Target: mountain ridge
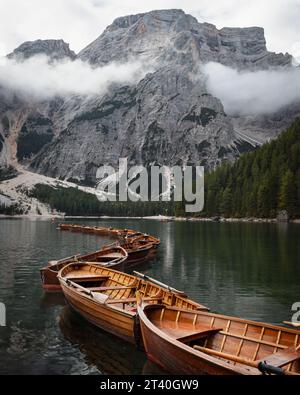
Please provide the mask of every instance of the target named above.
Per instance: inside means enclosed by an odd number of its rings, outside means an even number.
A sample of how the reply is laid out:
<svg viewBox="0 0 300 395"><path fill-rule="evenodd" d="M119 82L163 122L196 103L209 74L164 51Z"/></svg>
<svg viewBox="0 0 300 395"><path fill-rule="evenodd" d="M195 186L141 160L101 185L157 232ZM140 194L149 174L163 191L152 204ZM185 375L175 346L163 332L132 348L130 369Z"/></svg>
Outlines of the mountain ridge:
<svg viewBox="0 0 300 395"><path fill-rule="evenodd" d="M7 166L13 163L27 167L31 170L51 177L94 185L96 170L103 164L117 165L119 157L127 157L130 164L162 164L173 165L200 164L211 170L224 161L233 161L241 154L276 136L289 125L300 112L300 105L296 104L282 109L275 114L243 117L232 117L225 113L222 102L207 91L205 77L199 68L202 64L213 61L242 70L249 71L292 68L292 57L288 54L277 54L267 51L263 28L258 27L217 29L213 24L199 23L196 18L179 10L157 10L146 13L117 18L104 31L100 36L76 55L63 40L39 40L20 45L9 57L21 56L22 61L41 53L49 54L51 60L79 60L89 63L95 68L116 62L123 63L132 59L155 64L154 70L145 74L143 78L133 84L113 84L106 93L87 96L71 95L33 102L18 98L14 93L10 95L10 101L0 92L0 166Z"/></svg>
<svg viewBox="0 0 300 395"><path fill-rule="evenodd" d="M7 55L7 58L14 59L18 61L22 61L38 55L43 55L47 56L52 60L61 60L65 58L68 58L72 60L75 60L77 56L76 56L75 52L70 49L69 44L65 42L61 39L57 40L51 39L43 40L40 39L32 41L27 41L23 43L15 49L14 48L13 52Z"/></svg>

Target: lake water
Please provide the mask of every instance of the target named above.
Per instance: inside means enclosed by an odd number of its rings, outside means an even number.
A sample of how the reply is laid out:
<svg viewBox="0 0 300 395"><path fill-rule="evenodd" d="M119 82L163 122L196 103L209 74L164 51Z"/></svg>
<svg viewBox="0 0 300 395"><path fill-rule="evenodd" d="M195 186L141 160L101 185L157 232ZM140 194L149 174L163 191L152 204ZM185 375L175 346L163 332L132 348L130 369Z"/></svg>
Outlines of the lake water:
<svg viewBox="0 0 300 395"><path fill-rule="evenodd" d="M41 286L39 270L48 260L61 258L75 253L92 251L112 241L107 238L91 235L58 231L56 225L47 220L11 219L0 219L0 301L6 305L7 327L0 327L0 374L139 374L162 373L157 367L148 361L143 353L127 343L92 326L71 311L60 294L44 294ZM278 324L285 320L291 320L291 305L300 300L300 226L295 224L212 223L196 222L162 222L151 220L113 220L93 221L76 219L74 223L137 229L158 236L162 241L156 261L136 267L141 271L181 290L186 291L189 297L207 305L213 311Z"/></svg>

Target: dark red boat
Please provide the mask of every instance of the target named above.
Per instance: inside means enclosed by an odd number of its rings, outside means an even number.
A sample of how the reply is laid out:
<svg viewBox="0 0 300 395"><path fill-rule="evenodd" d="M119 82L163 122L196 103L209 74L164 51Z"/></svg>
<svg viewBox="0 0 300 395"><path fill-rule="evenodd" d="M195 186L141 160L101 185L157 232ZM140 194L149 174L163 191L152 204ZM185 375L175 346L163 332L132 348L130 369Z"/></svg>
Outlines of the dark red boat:
<svg viewBox="0 0 300 395"><path fill-rule="evenodd" d="M40 270L43 288L48 291L60 291L61 289L60 284L57 277L58 272L65 266L70 263L78 261L85 262L92 262L95 264L120 270L124 269L124 264L128 257L128 255L125 249L119 246L109 246L111 247L104 248L95 252L81 255L76 255L56 261L50 261L48 266L45 267Z"/></svg>

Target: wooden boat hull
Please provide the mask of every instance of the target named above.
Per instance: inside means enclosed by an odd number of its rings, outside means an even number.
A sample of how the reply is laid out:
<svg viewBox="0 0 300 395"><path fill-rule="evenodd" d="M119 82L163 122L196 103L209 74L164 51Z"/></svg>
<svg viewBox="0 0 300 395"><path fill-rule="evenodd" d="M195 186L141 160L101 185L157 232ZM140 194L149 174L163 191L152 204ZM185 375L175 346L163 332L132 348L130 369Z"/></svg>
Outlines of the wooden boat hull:
<svg viewBox="0 0 300 395"><path fill-rule="evenodd" d="M154 252L151 246L150 247L137 250L129 251L131 250L126 250L128 254L128 257L126 263L126 267L130 267L140 263L142 263L149 259L154 257Z"/></svg>
<svg viewBox="0 0 300 395"><path fill-rule="evenodd" d="M57 277L58 272L56 271L51 270L51 267L45 267L40 270L40 272L42 284L43 289L48 292L59 292L61 291L61 287Z"/></svg>
<svg viewBox="0 0 300 395"><path fill-rule="evenodd" d="M143 238L146 242L150 242L157 247L160 243L160 240L155 237L138 231L127 229L121 229L109 227L101 227L93 226L93 227L85 225L63 224L59 224L58 229L66 231L97 234L100 235L110 236L113 238L120 238L122 239L127 238L134 239L139 238Z"/></svg>
<svg viewBox="0 0 300 395"><path fill-rule="evenodd" d="M42 284L43 289L47 292L60 292L62 291L60 283L57 277L58 273L58 271L54 271L51 267L52 266L48 266L41 269L40 272ZM124 271L127 267L127 259L126 261L111 266L109 266L115 270ZM66 265L73 262L71 261L72 262L68 262L64 265ZM98 262L93 262L93 264L98 264L96 263ZM131 265L134 266L135 262ZM100 265L101 267L101 263L98 263Z"/></svg>
<svg viewBox="0 0 300 395"><path fill-rule="evenodd" d="M172 344L154 332L140 319L140 326L145 350L150 361L151 361L159 366L164 370L173 374L182 374L199 375L210 374L215 375L219 374L223 375L228 374L228 375L236 373L224 368L223 369L215 367L213 364L209 364L207 360L202 360L195 356L190 354L189 350L179 349L180 350L174 349Z"/></svg>
<svg viewBox="0 0 300 395"><path fill-rule="evenodd" d="M173 374L200 375L210 374L211 375L232 375L237 373L224 367L220 367L216 366L205 359L203 360L196 355L191 354L189 350L181 348L179 349L175 348L171 340L167 340L157 334L149 324L143 319L142 314L139 309L139 323L145 350L150 361L151 361L159 366L164 370Z"/></svg>
<svg viewBox="0 0 300 395"><path fill-rule="evenodd" d="M44 267L40 271L42 285L43 289L47 292L61 292L61 287L58 278L57 279L58 270L55 270L58 266L60 270L64 266L75 261L75 257L73 257L67 260L58 261L54 264ZM156 249L148 248L132 251L128 251L128 256L123 262L115 264L111 266L114 270L123 271L127 270L137 265L146 261L154 258L156 254ZM89 254L85 256L77 256L76 260L81 261L86 261L87 258L89 262L93 262L93 254ZM94 264L97 264L95 261Z"/></svg>
<svg viewBox="0 0 300 395"><path fill-rule="evenodd" d="M94 325L112 334L117 336L130 343L135 343L136 314L133 313L114 310L105 305L101 305L91 300L86 295L80 295L69 286L64 283L60 283L66 299L70 306L78 313L88 321Z"/></svg>
<svg viewBox="0 0 300 395"><path fill-rule="evenodd" d="M153 306L140 304L138 310L140 325L144 346L149 359L167 371L174 374L247 375L256 375L262 374L258 368L258 361L270 358L278 362L278 351L287 352L287 359L296 354L296 360L288 359L281 365L287 369L286 374L300 373L300 353L296 347L299 349L300 332L270 325L206 312L189 312L157 305ZM201 346L197 347L197 342L203 342ZM238 358L238 363L230 358ZM291 353L290 346L296 350ZM210 351L215 352L215 354L208 353ZM203 345L209 345L210 349ZM226 360L225 356L231 357Z"/></svg>
<svg viewBox="0 0 300 395"><path fill-rule="evenodd" d="M196 302L189 300L185 294L166 285L154 279L146 279L96 265L87 263L71 263L59 271L58 277L63 292L70 306L91 323L129 342L139 344L141 337L137 319L136 318L136 295L137 289L151 304L160 302L169 305L173 305L180 306L185 309L190 309L195 311L198 309L206 309L205 307Z"/></svg>
<svg viewBox="0 0 300 395"><path fill-rule="evenodd" d="M123 271L148 260L154 259L159 243L158 239L148 235L144 235L136 231L138 240L139 246L133 247L134 239L129 242L125 243L124 248L127 253L127 257L123 262L109 266L117 270ZM82 261L96 262L100 252L110 248L118 247L118 241L109 247L105 246L99 251L92 253L79 255L75 255L71 257L62 259L50 264L40 270L43 289L48 292L53 292L62 291L57 277L58 269L60 270L63 266L77 260ZM100 232L114 232L115 230L107 228L96 228L84 226L68 225L62 225L60 226L62 230L81 231L88 233L95 231Z"/></svg>
<svg viewBox="0 0 300 395"><path fill-rule="evenodd" d="M58 272L65 266L73 262L78 261L89 261L101 265L101 258L107 253L115 251L119 251L123 254L123 258L120 258L118 262L110 264L110 267L116 270L124 271L127 262L128 256L127 252L121 247L117 246L113 246L108 248L104 248L98 251L91 253L69 257L70 258L65 258L58 261L41 269L40 268L40 272L42 283L43 289L48 292L54 292L61 291L61 287L59 281L57 277ZM97 263L98 259L100 262Z"/></svg>

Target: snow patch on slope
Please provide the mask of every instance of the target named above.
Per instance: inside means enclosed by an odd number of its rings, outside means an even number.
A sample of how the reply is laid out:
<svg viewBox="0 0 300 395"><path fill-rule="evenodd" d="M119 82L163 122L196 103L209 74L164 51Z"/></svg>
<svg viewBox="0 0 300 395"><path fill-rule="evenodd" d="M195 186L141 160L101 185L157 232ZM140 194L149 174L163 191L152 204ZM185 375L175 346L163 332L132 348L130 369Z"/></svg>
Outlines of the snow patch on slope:
<svg viewBox="0 0 300 395"><path fill-rule="evenodd" d="M86 193L92 194L96 195L97 191L93 188L80 186L74 183L59 180L35 173L33 173L23 169L18 169L20 173L17 177L4 181L0 183L0 201L8 205L16 203L20 205L26 212L24 215L31 217L40 217L64 216L64 213L57 213L56 211L52 211L50 206L39 201L35 198L28 196L28 193L38 184L44 184L53 187L76 188Z"/></svg>

